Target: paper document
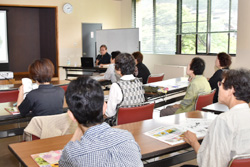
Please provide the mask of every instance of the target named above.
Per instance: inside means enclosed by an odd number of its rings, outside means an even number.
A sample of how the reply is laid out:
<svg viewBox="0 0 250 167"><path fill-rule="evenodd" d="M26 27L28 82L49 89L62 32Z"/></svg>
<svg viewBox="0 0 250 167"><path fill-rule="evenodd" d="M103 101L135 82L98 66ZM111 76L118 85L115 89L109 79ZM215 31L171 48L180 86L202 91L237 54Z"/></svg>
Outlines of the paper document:
<svg viewBox="0 0 250 167"><path fill-rule="evenodd" d="M62 153L62 150L55 150L57 151L52 151L43 153L35 154L31 155L31 156L36 163L37 163L39 167L58 167L59 165L58 163Z"/></svg>
<svg viewBox="0 0 250 167"><path fill-rule="evenodd" d="M32 83L32 80L28 78L22 78L23 89L24 95L24 100L26 96L31 90L36 89L38 88L38 84L34 83Z"/></svg>
<svg viewBox="0 0 250 167"><path fill-rule="evenodd" d="M161 141L171 145L175 145L184 142L183 137L183 133L187 131L188 130L196 134L197 138L203 137L205 136L209 126L212 122L214 120L204 119L197 119L187 118L187 119L184 123L180 124L176 125L178 124L172 125L159 127L150 131L143 133L146 135Z"/></svg>

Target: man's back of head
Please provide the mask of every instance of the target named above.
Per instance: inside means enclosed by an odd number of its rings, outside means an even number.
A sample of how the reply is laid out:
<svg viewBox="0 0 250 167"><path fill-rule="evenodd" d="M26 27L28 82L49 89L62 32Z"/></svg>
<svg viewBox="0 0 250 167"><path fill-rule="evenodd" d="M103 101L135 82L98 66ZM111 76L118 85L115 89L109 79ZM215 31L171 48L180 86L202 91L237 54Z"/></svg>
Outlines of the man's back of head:
<svg viewBox="0 0 250 167"><path fill-rule="evenodd" d="M99 82L88 77L80 77L75 80L71 81L71 82L68 87L66 93L66 101L68 105L70 111L71 111L78 123L86 127L89 127L103 122L103 110L104 96L103 91Z"/></svg>
<svg viewBox="0 0 250 167"><path fill-rule="evenodd" d="M103 122L103 112L104 96L100 85L97 81L87 77L80 77L70 82L66 92L66 99L69 109L68 113L73 120L78 122L78 126L71 140L64 148L59 163L60 166L72 166L76 167L87 166L100 166L119 167L117 166L139 167L143 166L141 159L141 155L139 146L135 141L131 133L127 131L116 128L111 128L107 123Z"/></svg>

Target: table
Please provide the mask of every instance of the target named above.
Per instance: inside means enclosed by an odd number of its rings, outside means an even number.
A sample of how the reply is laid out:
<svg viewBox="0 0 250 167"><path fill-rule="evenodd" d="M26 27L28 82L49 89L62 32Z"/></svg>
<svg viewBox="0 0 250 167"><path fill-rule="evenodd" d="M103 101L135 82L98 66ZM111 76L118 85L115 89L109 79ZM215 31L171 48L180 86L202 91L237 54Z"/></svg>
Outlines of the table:
<svg viewBox="0 0 250 167"><path fill-rule="evenodd" d="M226 105L222 104L221 104L217 102L218 103L214 103L202 108L202 111L206 111L216 113L214 114L219 114L223 113L227 111L229 111L229 109Z"/></svg>
<svg viewBox="0 0 250 167"><path fill-rule="evenodd" d="M6 103L0 103L0 122L5 120L14 119L22 118L21 115L11 115L6 111L3 109L6 107L12 107L15 102L8 102ZM0 92L3 91L8 91L13 90L18 91L18 88L22 85L20 84L11 84L7 85L0 85ZM51 81L52 84L58 86L62 86L67 85L71 82L66 80L61 80L59 81ZM65 104L63 105L67 107L65 102Z"/></svg>
<svg viewBox="0 0 250 167"><path fill-rule="evenodd" d="M22 135L25 127L20 127L20 123L30 121L32 117L32 115L28 115L25 117L23 117L19 114L15 115L12 115L6 111L5 110L4 108L7 107L12 107L15 102L7 102L3 103L0 103L0 126L3 125L15 124L17 123L19 125L18 128L2 130L0 132L0 138L10 137L20 135ZM10 84L8 85L0 85L0 92L16 91L18 95L18 88L22 85L20 84ZM51 83L54 85L61 86L68 85L69 83L69 81L64 80L62 81L52 81ZM66 103L64 103L65 110L65 112L67 107ZM17 97L16 98L17 100Z"/></svg>
<svg viewBox="0 0 250 167"><path fill-rule="evenodd" d="M152 85L159 85L169 87L170 90L166 94L162 94L152 95L147 96L147 100L150 102L155 102L155 108L178 101L183 99L185 91L187 87L188 83L187 78L181 77L183 78L176 78L162 81L149 84ZM0 125L3 125L17 123L26 122L28 121L33 117L29 116L23 117L19 114L20 115L11 115L6 111L5 111L4 107L9 107L13 106L13 102L9 102L11 103L0 103ZM16 129L12 129L5 131L0 132L0 136L2 134L5 134L1 136L11 137L10 136L20 135L24 128L20 129L18 128ZM6 87L2 87L2 90L0 87L0 91L14 90L18 91L17 89L19 88L20 84L14 84ZM55 85L60 85L58 86L66 85L70 82L65 80L64 80L62 81L52 81L51 83ZM66 103L64 105L65 111L67 110L67 106ZM16 133L13 132L18 132Z"/></svg>
<svg viewBox="0 0 250 167"><path fill-rule="evenodd" d="M5 91L14 90L18 90L18 88L22 85L20 84L7 84L5 85L0 85L0 91ZM58 86L60 86L67 85L71 82L67 80L61 80L57 81L51 81L51 84Z"/></svg>
<svg viewBox="0 0 250 167"><path fill-rule="evenodd" d="M175 115L170 116L162 117L158 119L152 119L133 123L125 124L114 127L114 128L118 128L123 129L130 131L141 148L142 160L144 160L163 155L169 153L177 151L190 147L188 144L184 143L172 146L165 143L152 138L145 135L143 133L158 127L166 125L174 124L178 124L182 122L188 118L200 118L213 119L217 116L213 113L198 111L192 111L194 112L183 113ZM12 144L8 145L10 150L24 166L37 166L33 160L30 155L38 153L47 152L53 150L63 149L67 142L71 139L72 135L67 135L45 139L37 140L29 142L25 142Z"/></svg>
<svg viewBox="0 0 250 167"><path fill-rule="evenodd" d="M95 67L90 67L74 66L58 66L60 67L64 69L65 69L66 75L66 79L71 76L72 77L76 77L84 75L82 74L73 74L67 73L71 71L77 72L81 71L80 72L104 72L108 69L106 68L97 66Z"/></svg>
<svg viewBox="0 0 250 167"><path fill-rule="evenodd" d="M145 93L145 94L147 101L154 101L155 103L155 108L172 103L182 100L184 98L186 90L189 84L188 79L187 77L180 77L178 78L174 78L157 82L146 84L143 86L161 87L168 87L168 90L166 94L160 93L149 93L151 94Z"/></svg>
<svg viewBox="0 0 250 167"><path fill-rule="evenodd" d="M171 93L178 90L185 88L187 88L188 84L189 84L188 77L180 77L178 78L174 78L161 81L151 83L147 84L145 84L145 86L149 86L156 87L156 86L161 87L168 87L168 92L172 92Z"/></svg>

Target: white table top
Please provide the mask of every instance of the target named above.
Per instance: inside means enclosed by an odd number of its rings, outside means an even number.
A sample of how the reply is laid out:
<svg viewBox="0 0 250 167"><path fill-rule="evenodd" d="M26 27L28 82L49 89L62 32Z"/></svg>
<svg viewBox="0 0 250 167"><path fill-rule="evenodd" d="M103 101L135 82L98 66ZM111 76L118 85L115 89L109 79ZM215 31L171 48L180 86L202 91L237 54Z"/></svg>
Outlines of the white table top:
<svg viewBox="0 0 250 167"><path fill-rule="evenodd" d="M144 84L147 86L157 87L155 86L163 87L168 87L168 90L173 90L181 88L187 87L189 83L188 81L188 77L182 77L178 78L175 78L161 81L157 82L150 83L148 84Z"/></svg>
<svg viewBox="0 0 250 167"><path fill-rule="evenodd" d="M218 103L214 103L212 104L202 108L202 110L207 111L223 112L229 111L229 109L226 105Z"/></svg>

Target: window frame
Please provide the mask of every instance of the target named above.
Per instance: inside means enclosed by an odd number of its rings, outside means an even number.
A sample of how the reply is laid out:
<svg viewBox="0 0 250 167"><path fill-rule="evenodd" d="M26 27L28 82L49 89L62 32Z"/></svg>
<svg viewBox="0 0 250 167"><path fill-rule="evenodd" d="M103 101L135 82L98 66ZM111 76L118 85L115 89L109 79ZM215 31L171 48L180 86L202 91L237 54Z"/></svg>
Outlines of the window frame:
<svg viewBox="0 0 250 167"><path fill-rule="evenodd" d="M233 33L237 33L237 30L230 30L231 22L232 4L232 0L229 0L229 17L228 15L229 24L228 31L211 31L211 17L212 17L211 13L212 4L212 0L207 0L207 30L204 32L198 32L199 24L199 0L196 0L196 21L195 19L196 27L196 32L182 33L182 24L183 26L182 17L182 1L184 0L177 0L177 11L176 29L176 48L175 55L205 55L205 56L209 55L213 56L218 54L216 53L212 53L210 52L211 46L211 35L215 33L227 33L227 38L228 36L227 43L227 53L231 55L232 56L236 56L236 53L232 54L231 52L230 54L230 34ZM182 47L182 36L185 35L193 35L191 34L195 34L195 52L196 53L192 54L181 53ZM152 34L153 40L153 49L151 54L158 54L154 51L156 50L155 45L156 41L155 40L155 29L156 23L155 25L156 17L156 0L152 0L153 2L153 36ZM198 49L198 35L200 35L201 34L206 34L206 52L199 52ZM136 0L132 0L132 13L133 11L132 17L133 15L132 23L133 27L136 27Z"/></svg>

